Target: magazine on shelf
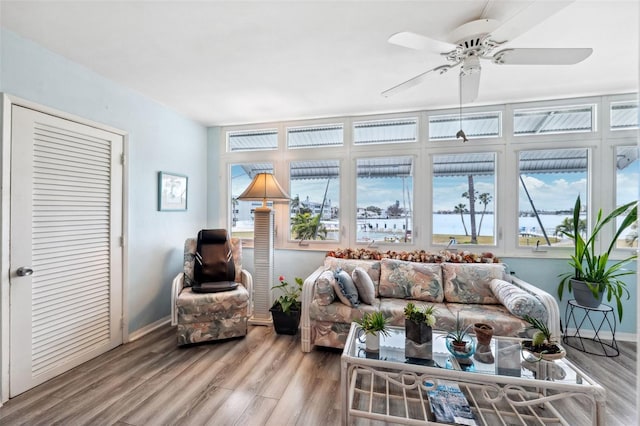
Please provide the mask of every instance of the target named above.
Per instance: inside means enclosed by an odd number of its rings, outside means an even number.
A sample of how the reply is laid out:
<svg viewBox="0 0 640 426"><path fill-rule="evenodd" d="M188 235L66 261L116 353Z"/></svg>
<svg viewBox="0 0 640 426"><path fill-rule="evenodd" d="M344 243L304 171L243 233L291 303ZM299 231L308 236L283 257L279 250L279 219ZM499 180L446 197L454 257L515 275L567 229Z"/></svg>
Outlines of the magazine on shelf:
<svg viewBox="0 0 640 426"><path fill-rule="evenodd" d="M473 426L477 426L475 418L467 399L460 389L458 385L454 383L441 383L433 389L427 392L432 413L433 413L437 422Z"/></svg>

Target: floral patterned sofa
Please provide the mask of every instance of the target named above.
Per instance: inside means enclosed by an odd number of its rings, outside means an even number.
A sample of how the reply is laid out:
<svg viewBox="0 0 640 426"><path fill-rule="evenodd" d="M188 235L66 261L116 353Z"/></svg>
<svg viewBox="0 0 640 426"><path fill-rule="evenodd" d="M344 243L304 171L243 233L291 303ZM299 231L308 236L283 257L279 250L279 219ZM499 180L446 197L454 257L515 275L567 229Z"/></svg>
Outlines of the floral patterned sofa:
<svg viewBox="0 0 640 426"><path fill-rule="evenodd" d="M437 308L435 329L450 330L454 328L457 314L465 324L480 322L492 324L495 335L510 336L523 336L528 324L521 317L527 314L539 318L548 324L553 335L560 336L560 321L558 304L551 295L509 274L505 265L488 253L476 255L467 252L457 253L445 251L434 255L424 252L382 253L367 250L353 251L348 250L328 253L323 265L306 278L303 288L301 328L303 352L308 352L315 346L343 348L352 321L361 318L364 312L380 310L390 319L390 325L404 326L404 307L409 300L419 307L432 304ZM356 268L360 268L356 275L366 273L373 283L375 290L375 298L371 304L360 303L352 307L342 302L332 278L336 271L342 270L351 275Z"/></svg>

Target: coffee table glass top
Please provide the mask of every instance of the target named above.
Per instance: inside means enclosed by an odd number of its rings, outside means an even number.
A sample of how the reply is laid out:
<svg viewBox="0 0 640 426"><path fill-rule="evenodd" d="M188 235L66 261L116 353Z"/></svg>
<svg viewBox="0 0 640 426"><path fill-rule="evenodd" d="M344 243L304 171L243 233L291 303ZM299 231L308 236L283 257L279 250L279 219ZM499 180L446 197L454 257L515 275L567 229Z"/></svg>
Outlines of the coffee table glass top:
<svg viewBox="0 0 640 426"><path fill-rule="evenodd" d="M376 353L366 352L365 344L358 339L359 326L353 322L343 355L380 362L400 363L484 374L534 380L545 380L570 384L590 384L591 380L579 371L568 361L564 359L553 361L539 361L526 351L521 351L520 339L504 337L493 337L490 345L494 359L494 363L484 363L477 360L472 355L468 360L469 364L462 364L447 350L446 345L445 333L434 330L432 343L433 351L431 360L409 359L405 356L405 333L404 328L394 327L388 327L389 336L380 336L380 351Z"/></svg>

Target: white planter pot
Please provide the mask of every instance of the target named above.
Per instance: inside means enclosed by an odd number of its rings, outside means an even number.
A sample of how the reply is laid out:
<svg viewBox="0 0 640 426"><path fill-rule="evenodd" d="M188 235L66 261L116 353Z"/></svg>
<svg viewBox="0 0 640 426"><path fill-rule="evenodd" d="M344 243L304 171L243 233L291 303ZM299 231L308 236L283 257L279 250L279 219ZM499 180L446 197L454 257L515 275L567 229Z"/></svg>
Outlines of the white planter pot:
<svg viewBox="0 0 640 426"><path fill-rule="evenodd" d="M380 333L376 332L373 334L366 334L365 341L366 347L366 351L369 352L379 352L379 334Z"/></svg>

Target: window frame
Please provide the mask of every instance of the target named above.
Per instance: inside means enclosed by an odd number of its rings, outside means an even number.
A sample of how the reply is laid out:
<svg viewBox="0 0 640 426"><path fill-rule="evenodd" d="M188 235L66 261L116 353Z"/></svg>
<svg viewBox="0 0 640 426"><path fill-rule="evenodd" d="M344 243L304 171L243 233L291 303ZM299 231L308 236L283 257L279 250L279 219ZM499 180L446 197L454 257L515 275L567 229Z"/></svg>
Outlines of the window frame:
<svg viewBox="0 0 640 426"><path fill-rule="evenodd" d="M387 114L377 114L328 118L218 127L210 131L209 141L218 148L219 158L213 159L219 165L209 170L209 176L214 182L216 176L222 176L219 188L210 188L212 199L220 201L221 213L209 212L209 223L226 223L230 230L230 204L227 175L215 171L225 169L230 164L253 162L273 162L276 177L285 190L289 190L289 162L314 159L340 160L340 235L338 241L313 241L303 247L289 239L288 203L275 203L276 228L288 230L276 233L275 246L279 249L326 251L336 247L364 248L370 244L357 241L357 231L355 225L357 201L356 162L358 158L389 156L413 156L415 172L413 178L413 237L411 243L403 244L403 250L420 249L435 251L443 248L432 244L432 216L431 163L433 155L475 152L494 152L496 156L495 184L493 205L495 209L494 228L495 246L463 247L475 251L490 250L502 257L567 258L573 250L560 248L538 252L517 245L518 217L512 213L518 209L519 180L518 175L518 155L521 150L564 148L588 148L590 152L587 190L589 195L589 221L601 206L605 212L614 208L615 191L594 190L592 182L599 182L599 186L610 187L615 184L615 170L613 166L615 146L636 144L639 131L635 129L610 131L609 127L611 103L638 99L636 92L620 95L581 97L543 101L490 105L479 107L463 107L463 114L501 111L501 137L477 139L464 143L459 140L429 140L429 120L430 116L458 114L459 108L438 109ZM534 135L513 135L514 110L519 109L560 108L586 104L595 104L593 124L596 131ZM417 117L418 142L353 144L354 123L381 120L410 119ZM304 147L288 148L286 138L288 127L315 126L341 123L343 127L343 146ZM225 131L247 129L278 128L278 149L265 151L226 151ZM397 244L376 244L378 250L397 249ZM624 250L618 250L613 257L625 255ZM252 241L244 241L250 246Z"/></svg>

